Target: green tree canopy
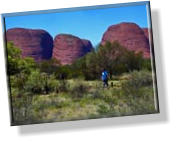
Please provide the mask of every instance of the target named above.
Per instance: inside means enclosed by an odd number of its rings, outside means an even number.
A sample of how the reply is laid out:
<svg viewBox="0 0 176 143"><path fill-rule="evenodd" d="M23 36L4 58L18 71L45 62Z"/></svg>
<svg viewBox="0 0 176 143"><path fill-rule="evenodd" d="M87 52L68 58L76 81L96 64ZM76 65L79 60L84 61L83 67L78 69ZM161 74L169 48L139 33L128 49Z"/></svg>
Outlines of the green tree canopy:
<svg viewBox="0 0 176 143"><path fill-rule="evenodd" d="M23 72L26 73L30 73L33 68L35 68L36 65L34 59L29 57L24 58L23 59L21 55L22 51L11 42L7 42L7 55L8 73L9 75L13 75L18 74Z"/></svg>

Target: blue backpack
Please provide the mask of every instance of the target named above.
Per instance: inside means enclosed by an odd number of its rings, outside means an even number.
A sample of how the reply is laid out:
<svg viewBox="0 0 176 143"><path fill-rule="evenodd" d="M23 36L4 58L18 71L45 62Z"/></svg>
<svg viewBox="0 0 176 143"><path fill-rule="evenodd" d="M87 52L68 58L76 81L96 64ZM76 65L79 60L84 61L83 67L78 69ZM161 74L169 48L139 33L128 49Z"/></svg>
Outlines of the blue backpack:
<svg viewBox="0 0 176 143"><path fill-rule="evenodd" d="M108 75L107 71L103 71L102 74L102 80L107 80L108 79Z"/></svg>

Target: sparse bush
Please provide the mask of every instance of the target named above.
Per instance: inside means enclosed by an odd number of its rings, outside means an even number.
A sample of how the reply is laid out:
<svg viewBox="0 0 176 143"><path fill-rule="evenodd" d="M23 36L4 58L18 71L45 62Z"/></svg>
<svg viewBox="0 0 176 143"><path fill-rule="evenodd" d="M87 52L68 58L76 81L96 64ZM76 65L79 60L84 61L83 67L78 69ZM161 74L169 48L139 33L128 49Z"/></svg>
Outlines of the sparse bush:
<svg viewBox="0 0 176 143"><path fill-rule="evenodd" d="M44 60L39 63L37 63L37 67L41 70L40 71L48 74L52 74L56 72L60 66L60 62L58 60L54 59L49 59L51 60Z"/></svg>
<svg viewBox="0 0 176 143"><path fill-rule="evenodd" d="M15 75L11 76L10 77L10 86L14 88L16 88L20 90L23 90L26 82L28 78L28 75L22 72L19 73Z"/></svg>
<svg viewBox="0 0 176 143"><path fill-rule="evenodd" d="M21 91L17 91L18 96L16 97L13 96L12 101L12 109L13 119L14 123L19 124L27 123L30 122L33 117L32 116L32 105L33 95L32 95L29 93L23 90ZM14 92L13 95L15 95Z"/></svg>
<svg viewBox="0 0 176 143"><path fill-rule="evenodd" d="M55 76L53 75L46 75L48 76L47 79L47 83L48 91L51 92L56 92L59 93L57 92L59 84L59 80L56 80Z"/></svg>
<svg viewBox="0 0 176 143"><path fill-rule="evenodd" d="M142 64L142 69L151 71L152 70L151 59L143 59Z"/></svg>
<svg viewBox="0 0 176 143"><path fill-rule="evenodd" d="M130 79L123 83L122 86L121 93L126 99L125 98L126 103L130 108L130 109L132 112L132 114L138 114L151 113L155 112L154 99L154 93L153 89L152 76L151 72L147 71L134 71L131 75Z"/></svg>
<svg viewBox="0 0 176 143"><path fill-rule="evenodd" d="M72 88L71 93L74 99L75 98L79 98L83 97L83 96L86 92L87 94L88 88L83 82L79 81L75 81L74 86Z"/></svg>
<svg viewBox="0 0 176 143"><path fill-rule="evenodd" d="M67 92L69 87L69 85L67 81L65 80L60 80L57 88L58 92Z"/></svg>
<svg viewBox="0 0 176 143"><path fill-rule="evenodd" d="M129 80L128 80L122 84L122 90L129 91L129 95L131 91L132 90L137 91L139 88L147 86L152 86L152 81L153 83L152 77L152 73L148 71L135 71L131 73Z"/></svg>
<svg viewBox="0 0 176 143"><path fill-rule="evenodd" d="M99 107L98 112L103 115L108 114L110 111L110 107L108 105L100 104Z"/></svg>
<svg viewBox="0 0 176 143"><path fill-rule="evenodd" d="M29 75L28 80L27 79L25 86L25 90L28 92L32 92L30 93L37 94L42 93L43 89L44 91L44 86L45 82L44 78L37 69L36 71L34 71Z"/></svg>
<svg viewBox="0 0 176 143"><path fill-rule="evenodd" d="M93 98L101 98L102 96L102 95L99 90L95 90L92 94Z"/></svg>
<svg viewBox="0 0 176 143"><path fill-rule="evenodd" d="M51 92L55 92L57 93L67 91L68 86L67 81L63 80L56 80L55 76L53 75L49 75L45 73L40 73L40 71L36 71L38 70L34 71L29 75L27 82L26 80L25 89L25 90L34 94L47 94Z"/></svg>

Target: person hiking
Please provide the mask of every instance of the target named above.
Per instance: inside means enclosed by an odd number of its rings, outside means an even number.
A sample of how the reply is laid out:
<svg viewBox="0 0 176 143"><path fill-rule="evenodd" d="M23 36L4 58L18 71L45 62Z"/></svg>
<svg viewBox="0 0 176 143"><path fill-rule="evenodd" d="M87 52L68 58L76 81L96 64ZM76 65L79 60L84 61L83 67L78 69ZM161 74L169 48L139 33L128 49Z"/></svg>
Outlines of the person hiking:
<svg viewBox="0 0 176 143"><path fill-rule="evenodd" d="M104 70L103 68L102 75L103 87L108 87L108 73L105 68Z"/></svg>

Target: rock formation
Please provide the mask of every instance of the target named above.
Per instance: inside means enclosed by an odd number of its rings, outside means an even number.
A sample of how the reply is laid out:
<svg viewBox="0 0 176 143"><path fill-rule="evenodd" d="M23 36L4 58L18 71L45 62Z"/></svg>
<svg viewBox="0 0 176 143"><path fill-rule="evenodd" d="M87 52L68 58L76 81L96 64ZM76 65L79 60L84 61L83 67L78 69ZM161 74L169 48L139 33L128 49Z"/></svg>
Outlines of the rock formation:
<svg viewBox="0 0 176 143"><path fill-rule="evenodd" d="M149 39L149 34L148 30L150 30L148 28L144 28L142 29L146 37Z"/></svg>
<svg viewBox="0 0 176 143"><path fill-rule="evenodd" d="M7 30L6 35L6 39L7 41L11 41L13 42L15 46L19 47L22 51L22 57L31 57L35 59L35 61L40 61L46 59L46 60L51 58L52 54L53 46L53 39L48 32L47 32L43 30L38 30L19 28L15 28Z"/></svg>
<svg viewBox="0 0 176 143"><path fill-rule="evenodd" d="M130 50L137 52L143 52L143 54L145 58L149 58L150 56L150 48L149 44L148 39L145 35L143 31L137 24L133 23L121 23L119 24L118 24L110 26L104 34L102 39L101 44L103 44L107 41L112 42L116 41L123 46Z"/></svg>
<svg viewBox="0 0 176 143"><path fill-rule="evenodd" d="M85 48L84 49L85 54L86 53L91 51L93 48L93 47L90 41L85 39L81 39L83 43Z"/></svg>
<svg viewBox="0 0 176 143"><path fill-rule="evenodd" d="M153 39L152 34L152 30L147 28L143 28L144 33L148 40L149 42L151 40L150 44L151 42L151 46L153 46Z"/></svg>
<svg viewBox="0 0 176 143"><path fill-rule="evenodd" d="M72 35L66 34L60 34L56 36L54 40L53 58L54 58L60 61L60 63L64 65L67 64L71 64L77 59L83 56L87 53L91 51L93 48L91 42L87 40L78 38L78 37Z"/></svg>

